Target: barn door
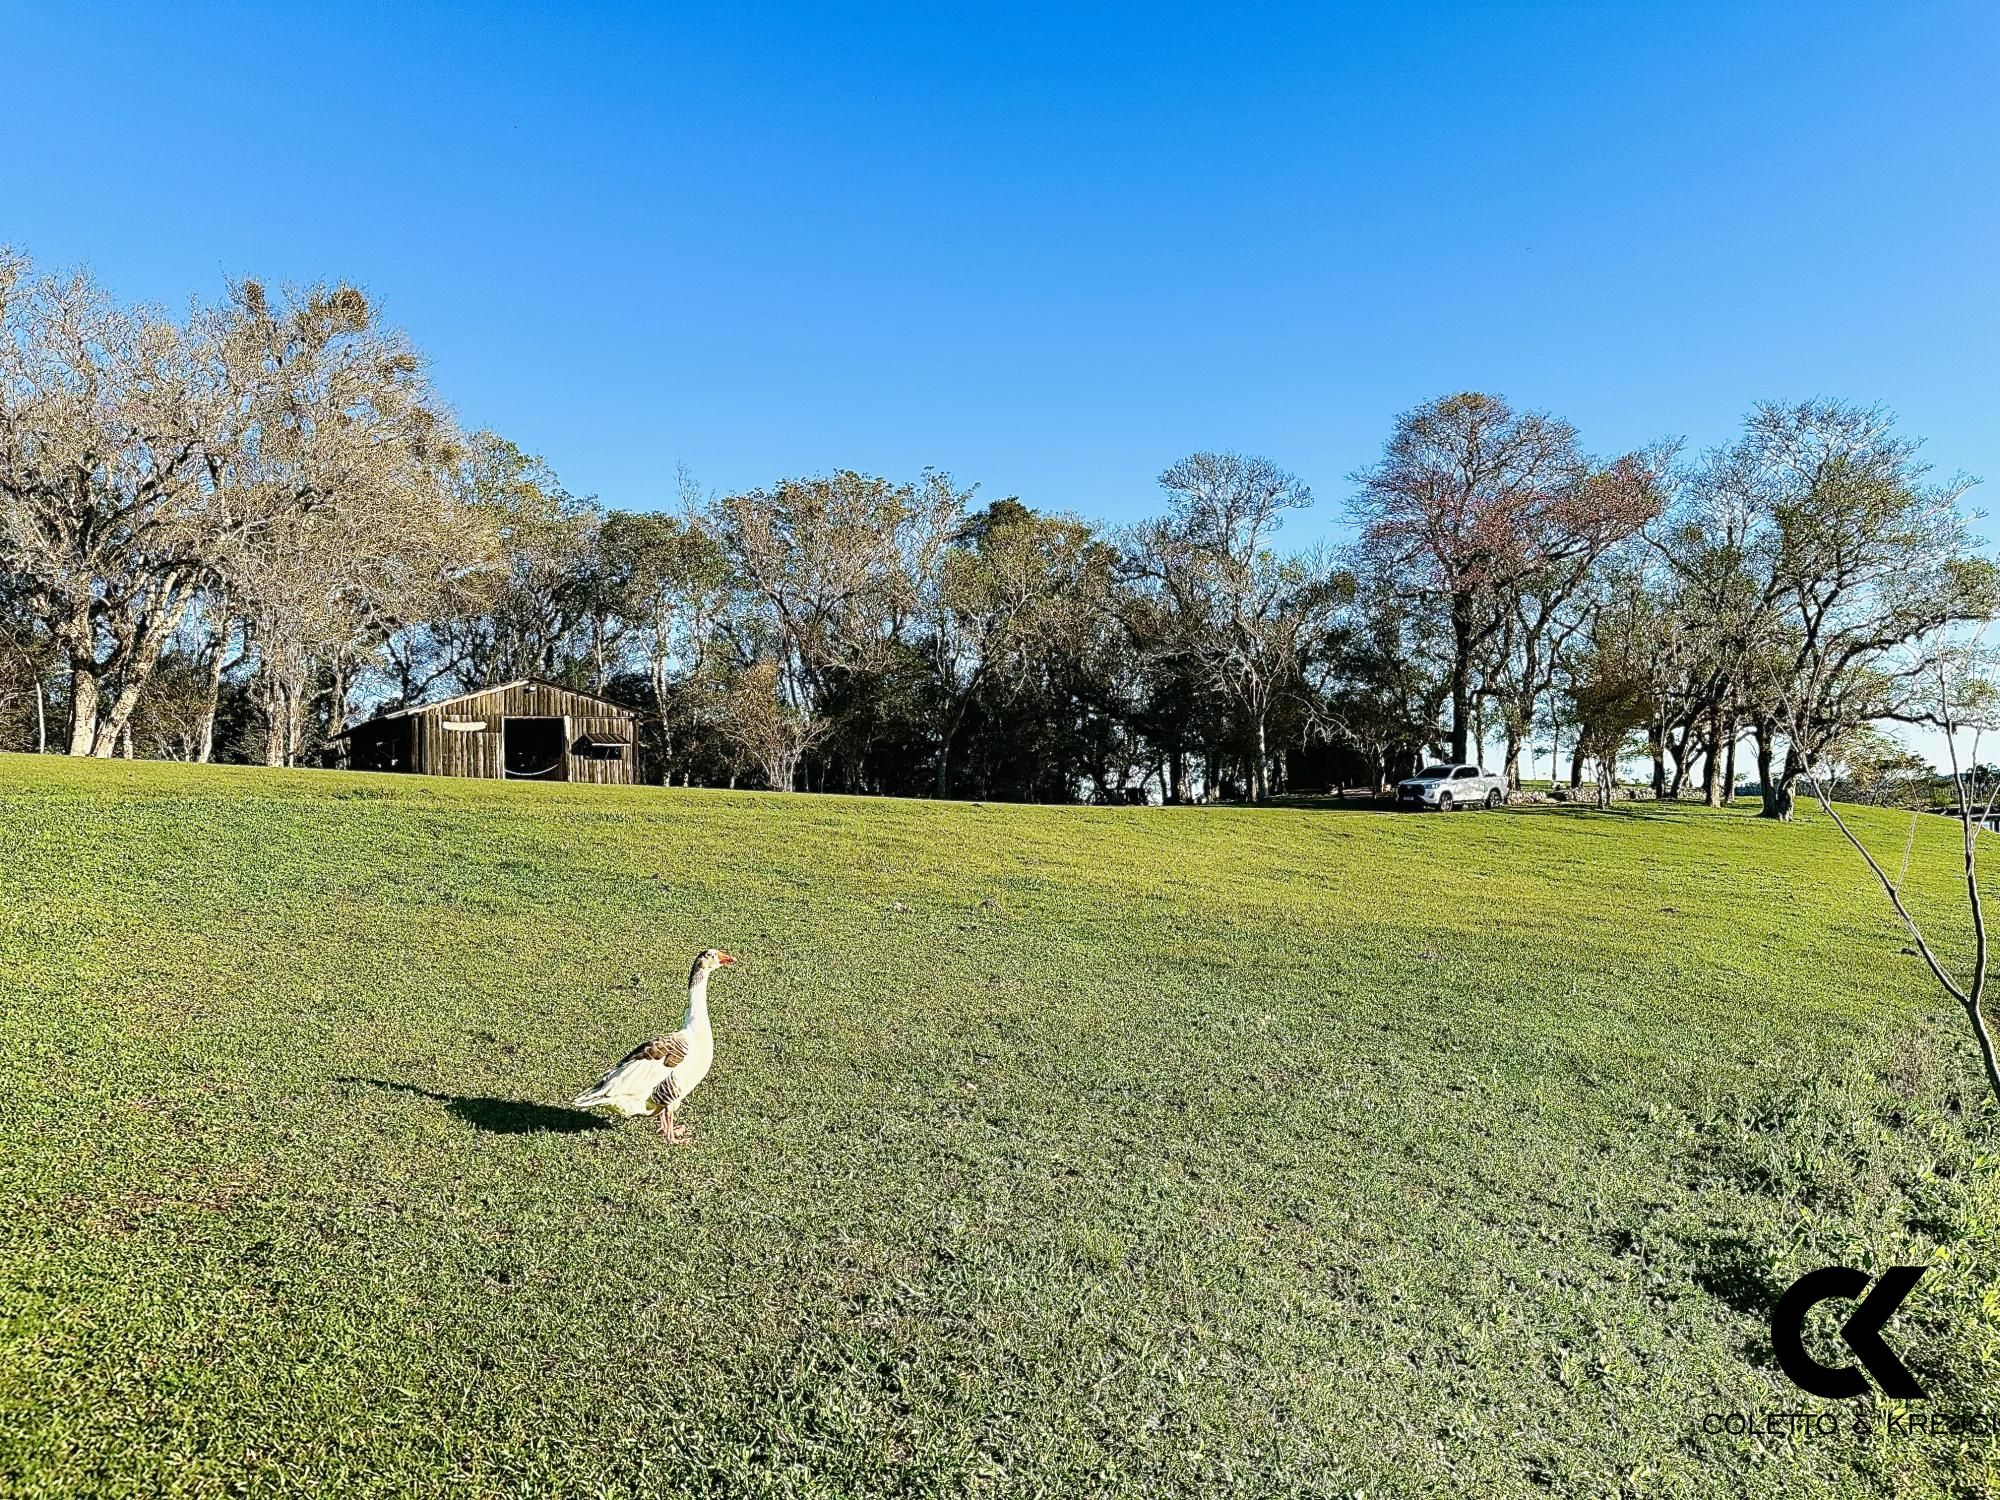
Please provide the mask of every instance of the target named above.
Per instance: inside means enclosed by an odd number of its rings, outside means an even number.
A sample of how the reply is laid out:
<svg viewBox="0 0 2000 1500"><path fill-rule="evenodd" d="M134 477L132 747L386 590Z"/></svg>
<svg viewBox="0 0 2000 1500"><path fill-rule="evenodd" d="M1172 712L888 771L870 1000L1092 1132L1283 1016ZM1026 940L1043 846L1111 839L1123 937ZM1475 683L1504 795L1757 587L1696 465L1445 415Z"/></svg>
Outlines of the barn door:
<svg viewBox="0 0 2000 1500"><path fill-rule="evenodd" d="M506 717L502 723L504 777L511 779L567 780L568 741L566 720L561 717L521 717Z"/></svg>

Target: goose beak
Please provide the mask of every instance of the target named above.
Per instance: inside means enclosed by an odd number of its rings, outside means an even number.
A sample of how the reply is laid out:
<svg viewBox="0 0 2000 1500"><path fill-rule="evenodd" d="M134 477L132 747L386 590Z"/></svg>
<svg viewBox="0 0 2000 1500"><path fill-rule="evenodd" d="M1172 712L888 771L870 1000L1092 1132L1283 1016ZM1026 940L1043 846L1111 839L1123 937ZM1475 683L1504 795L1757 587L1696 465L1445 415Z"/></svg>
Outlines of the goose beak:
<svg viewBox="0 0 2000 1500"><path fill-rule="evenodd" d="M721 965L734 965L737 961L730 955L725 952L718 950L717 955L718 960Z"/></svg>

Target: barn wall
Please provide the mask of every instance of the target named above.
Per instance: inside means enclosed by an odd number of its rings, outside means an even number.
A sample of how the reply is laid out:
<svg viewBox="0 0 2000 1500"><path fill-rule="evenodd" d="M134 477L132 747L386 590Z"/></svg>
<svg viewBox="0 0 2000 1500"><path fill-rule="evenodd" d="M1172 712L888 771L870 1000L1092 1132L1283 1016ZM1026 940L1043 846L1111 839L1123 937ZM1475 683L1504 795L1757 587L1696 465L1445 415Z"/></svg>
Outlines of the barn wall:
<svg viewBox="0 0 2000 1500"><path fill-rule="evenodd" d="M471 703L414 715L418 729L421 765L428 774L464 777L497 778L502 775L500 716L471 711ZM456 720L483 720L487 727L479 732L446 731L442 726L447 717Z"/></svg>

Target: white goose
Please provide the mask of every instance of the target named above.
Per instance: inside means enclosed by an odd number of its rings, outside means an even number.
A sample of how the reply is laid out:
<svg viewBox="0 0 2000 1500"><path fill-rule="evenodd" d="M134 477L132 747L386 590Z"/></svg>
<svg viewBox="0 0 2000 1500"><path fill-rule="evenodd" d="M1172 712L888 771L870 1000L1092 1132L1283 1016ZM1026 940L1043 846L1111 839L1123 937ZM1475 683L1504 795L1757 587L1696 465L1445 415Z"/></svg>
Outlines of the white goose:
<svg viewBox="0 0 2000 1500"><path fill-rule="evenodd" d="M677 1031L640 1044L573 1103L581 1110L603 1110L626 1118L657 1113L661 1135L669 1144L687 1144L692 1133L675 1121L676 1110L709 1073L713 1059L713 1038L707 1009L706 992L709 975L719 967L736 963L729 954L710 948L697 956L690 972L688 1010Z"/></svg>

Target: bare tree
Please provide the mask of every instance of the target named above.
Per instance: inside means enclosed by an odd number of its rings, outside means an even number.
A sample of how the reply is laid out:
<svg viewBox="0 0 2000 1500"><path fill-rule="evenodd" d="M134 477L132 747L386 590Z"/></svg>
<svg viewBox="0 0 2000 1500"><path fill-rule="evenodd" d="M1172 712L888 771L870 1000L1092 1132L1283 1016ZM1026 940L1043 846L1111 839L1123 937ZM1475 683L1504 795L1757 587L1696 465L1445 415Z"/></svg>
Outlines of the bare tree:
<svg viewBox="0 0 2000 1500"><path fill-rule="evenodd" d="M1128 557L1133 576L1156 591L1173 626L1169 641L1242 719L1247 733L1251 797L1260 801L1269 795L1269 723L1279 695L1299 685L1308 662L1323 647L1336 610L1351 594L1325 550L1281 557L1272 546L1286 514L1311 506L1311 491L1302 481L1263 458L1224 452L1201 452L1180 461L1160 476L1171 502L1169 516L1137 529Z"/></svg>
<svg viewBox="0 0 2000 1500"><path fill-rule="evenodd" d="M723 705L723 731L762 771L771 790L793 790L802 758L829 730L825 720L815 720L783 697L777 664L769 660L753 661L742 670L728 692Z"/></svg>
<svg viewBox="0 0 2000 1500"><path fill-rule="evenodd" d="M1961 476L1938 486L1928 482L1915 441L1898 436L1883 409L1813 401L1757 407L1730 462L1737 502L1750 517L1740 547L1757 582L1763 628L1742 672L1746 693L1756 707L1764 817L1789 819L1797 780L1814 761L1854 727L1870 721L1928 716L1926 655L1909 649L1956 622L1985 621L2000 605L1993 564L1975 554L1958 501L1972 481ZM1784 741L1783 761L1775 757L1780 734Z"/></svg>
<svg viewBox="0 0 2000 1500"><path fill-rule="evenodd" d="M219 595L228 601L214 651L220 656L230 613L242 621L246 647L253 652L266 718L266 764L295 763L307 713L325 695L327 733L337 734L345 725L348 693L361 657L377 648L402 619L435 605L439 582L477 555L476 532L455 504L445 477L458 455L457 440L422 379L419 361L401 335L381 327L370 300L351 286L318 287L271 300L258 283L236 285L218 332L231 377L233 420L208 460L211 488L245 523L214 559Z"/></svg>
<svg viewBox="0 0 2000 1500"><path fill-rule="evenodd" d="M334 607L343 586L326 575L408 549L409 499L451 441L405 344L377 327L368 299L352 286L315 287L272 302L254 281L234 286L226 303L176 322L149 308L120 309L85 276L33 279L20 259L0 257L0 531L39 616L64 653L70 679L71 753L105 756L130 746L132 720L163 655L205 601L230 600L213 627L219 660L236 606L259 608L261 665L268 681L298 686L298 674L285 675L304 622ZM385 507L394 517L370 528L360 518Z"/></svg>
<svg viewBox="0 0 2000 1500"><path fill-rule="evenodd" d="M845 470L723 498L712 508L716 534L737 573L766 658L745 647L746 631L739 631L738 649L742 661L768 660L773 669L776 694L801 727L801 755L828 732L823 717L840 675L871 665L886 645L897 640L920 606L925 576L962 521L968 492L957 490L945 474L928 470L918 484L901 484Z"/></svg>
<svg viewBox="0 0 2000 1500"><path fill-rule="evenodd" d="M1601 553L1641 525L1656 502L1652 483L1666 448L1596 467L1582 453L1574 427L1543 412L1518 412L1495 395L1464 393L1439 399L1399 417L1382 461L1354 476L1362 488L1353 505L1365 566L1409 594L1441 607L1449 620L1452 758L1465 761L1471 748L1480 665L1496 639L1513 626L1519 648L1535 647L1538 655L1509 696L1515 750L1533 716L1533 698L1548 690L1547 652L1539 647Z"/></svg>
<svg viewBox="0 0 2000 1500"><path fill-rule="evenodd" d="M151 309L120 309L86 276L35 278L23 258L0 253L0 527L35 610L63 654L69 679L71 754L111 755L153 668L191 600L210 576L217 546L241 523L217 508L208 486L207 460L229 404L213 341Z"/></svg>
<svg viewBox="0 0 2000 1500"><path fill-rule="evenodd" d="M1585 473L1573 492L1523 517L1523 524L1540 527L1542 535L1525 537L1517 568L1496 580L1496 598L1502 622L1487 680L1491 696L1498 700L1505 751L1505 773L1513 787L1521 784L1521 752L1532 731L1540 708L1552 693L1563 654L1590 624L1590 590L1608 554L1632 537L1647 518L1658 510L1663 482L1671 463L1673 445L1663 444Z"/></svg>
<svg viewBox="0 0 2000 1500"><path fill-rule="evenodd" d="M1973 1033L1994 1103L2000 1106L2000 1065L1983 1007L1989 972L1989 944L1978 874L1978 837L1992 820L2000 780L1982 804L1976 801L1971 781L1959 758L1958 735L1963 728L1972 727L1971 758L1976 766L1980 729L1992 726L1995 714L1991 688L1963 673L1964 655L1946 652L1913 663L1910 675L1924 679L1935 691L1934 705L1922 716L1942 731L1950 762L1957 818L1961 828L1962 872L1974 953L1970 974L1961 981L1946 968L1902 896L1921 814L1912 811L1908 839L1894 879L1865 845L1833 802L1816 760L1801 769L1816 801L1875 877L1938 985L1962 1010ZM1817 732L1802 722L1794 722L1794 744L1811 744Z"/></svg>
<svg viewBox="0 0 2000 1500"><path fill-rule="evenodd" d="M631 623L634 641L644 656L647 676L665 739L670 779L679 731L696 727L688 708L703 698L685 691L716 655L716 632L728 606L730 587L728 563L702 516L690 508L684 515L614 512L607 515L597 540L614 608Z"/></svg>

